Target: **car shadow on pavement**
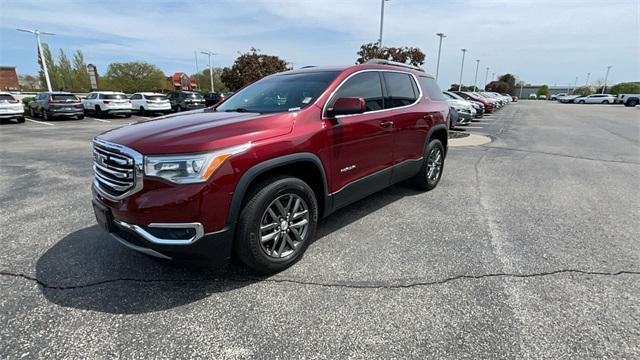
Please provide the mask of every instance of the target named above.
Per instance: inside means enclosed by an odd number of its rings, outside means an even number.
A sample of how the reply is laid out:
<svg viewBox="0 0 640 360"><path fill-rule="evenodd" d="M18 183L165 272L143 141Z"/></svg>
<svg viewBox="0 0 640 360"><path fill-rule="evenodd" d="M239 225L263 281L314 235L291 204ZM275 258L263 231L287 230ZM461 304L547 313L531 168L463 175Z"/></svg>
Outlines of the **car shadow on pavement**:
<svg viewBox="0 0 640 360"><path fill-rule="evenodd" d="M61 306L108 313L125 314L138 314L166 310L195 302L216 293L232 291L270 278L266 276L258 276L243 265L232 262L228 264L208 265L192 263L161 261L133 251L123 246L97 226L93 225L70 233L43 254L38 260L36 266L36 276L45 299ZM333 214L328 218L320 222L317 233L318 240L383 207L404 197L422 193L402 185L397 185L359 201Z"/></svg>

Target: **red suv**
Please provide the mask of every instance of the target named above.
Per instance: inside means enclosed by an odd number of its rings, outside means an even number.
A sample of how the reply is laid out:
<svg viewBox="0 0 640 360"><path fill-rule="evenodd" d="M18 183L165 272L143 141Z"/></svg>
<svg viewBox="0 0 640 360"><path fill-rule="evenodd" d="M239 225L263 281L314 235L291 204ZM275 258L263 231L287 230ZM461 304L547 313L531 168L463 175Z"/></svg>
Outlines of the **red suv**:
<svg viewBox="0 0 640 360"><path fill-rule="evenodd" d="M378 59L362 65L326 68L312 67L271 75L243 88L217 107L183 114L175 114L111 130L96 137L93 143L94 164L93 203L97 221L120 242L138 251L161 258L196 258L217 261L235 256L258 272L269 273L280 271L299 259L314 238L318 220L355 201L408 178L421 190L434 189L441 178L447 147L448 106L433 78L418 68Z"/></svg>

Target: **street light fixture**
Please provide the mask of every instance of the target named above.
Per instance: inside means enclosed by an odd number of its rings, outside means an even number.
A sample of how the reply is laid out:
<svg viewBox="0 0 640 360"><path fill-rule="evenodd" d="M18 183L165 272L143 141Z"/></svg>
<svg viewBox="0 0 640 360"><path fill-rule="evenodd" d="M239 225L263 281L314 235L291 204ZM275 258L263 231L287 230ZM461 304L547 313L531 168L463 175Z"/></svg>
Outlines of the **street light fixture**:
<svg viewBox="0 0 640 360"><path fill-rule="evenodd" d="M51 84L49 76L45 57L43 52L41 43L40 39L40 35L56 35L52 33L36 30L38 29L33 30L21 29L15 29L18 31L30 33L34 34L36 37L39 55L41 62L47 85L48 91L51 92L52 90Z"/></svg>
<svg viewBox="0 0 640 360"><path fill-rule="evenodd" d="M384 11L385 6L385 2L390 0L381 0L381 9L380 26L380 30L378 42L379 43L379 47L382 48L383 31Z"/></svg>
<svg viewBox="0 0 640 360"><path fill-rule="evenodd" d="M611 66L607 66L607 69L605 77L604 84L602 88L601 94L605 94L604 93L607 83L608 77L610 70L613 67Z"/></svg>
<svg viewBox="0 0 640 360"><path fill-rule="evenodd" d="M479 67L480 60L478 58L476 61L476 68L474 82L474 92L476 91L477 85L477 79Z"/></svg>
<svg viewBox="0 0 640 360"><path fill-rule="evenodd" d="M435 78L437 84L438 79L439 69L439 68L441 53L442 42L446 35L442 33L438 33L436 34L439 38L439 43L437 61Z"/></svg>
<svg viewBox="0 0 640 360"><path fill-rule="evenodd" d="M488 77L488 73L490 68L488 67L486 67L485 82L484 80L485 85L484 90L486 90L486 88Z"/></svg>
<svg viewBox="0 0 640 360"><path fill-rule="evenodd" d="M467 51L467 49L463 48L462 50L461 48L462 54L461 71L460 70L459 86L458 91L462 91L462 79L464 64L465 55Z"/></svg>
<svg viewBox="0 0 640 360"><path fill-rule="evenodd" d="M213 75L212 62L211 60L212 56L217 55L217 53L214 53L210 51L204 52L205 51L201 51L201 55L202 54L208 55L209 66L210 74L210 79L211 91L212 93L215 92L214 88Z"/></svg>

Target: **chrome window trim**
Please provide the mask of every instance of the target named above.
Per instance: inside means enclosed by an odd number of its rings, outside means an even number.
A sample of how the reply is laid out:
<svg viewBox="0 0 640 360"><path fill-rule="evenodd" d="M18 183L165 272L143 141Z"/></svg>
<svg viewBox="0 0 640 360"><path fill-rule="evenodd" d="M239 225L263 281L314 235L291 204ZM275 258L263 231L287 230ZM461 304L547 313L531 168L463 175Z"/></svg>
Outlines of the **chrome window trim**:
<svg viewBox="0 0 640 360"><path fill-rule="evenodd" d="M125 146L107 141L96 138L95 137L92 144L96 144L102 148L107 148L106 152L113 152L114 155L125 155L133 159L132 169L133 179L133 187L129 190L118 196L114 196L101 188L94 172L93 179L93 184L95 189L99 194L112 201L119 201L143 189L144 165L144 156L136 151Z"/></svg>
<svg viewBox="0 0 640 360"><path fill-rule="evenodd" d="M424 93L415 74L406 71L385 69L364 69L355 72L351 74L341 81L339 85L332 91L327 100L323 106L322 111L322 117L324 120L328 119L326 114L327 106L337 92L349 79L358 74L366 72L389 72L407 74L413 77L415 83L420 92L420 93L415 102L411 104L393 108L369 111L366 111L360 114L343 115L339 115L335 117L337 119L347 117L357 116L366 114L370 114L407 108L414 106L420 102L424 96ZM385 81L382 78L381 81Z"/></svg>

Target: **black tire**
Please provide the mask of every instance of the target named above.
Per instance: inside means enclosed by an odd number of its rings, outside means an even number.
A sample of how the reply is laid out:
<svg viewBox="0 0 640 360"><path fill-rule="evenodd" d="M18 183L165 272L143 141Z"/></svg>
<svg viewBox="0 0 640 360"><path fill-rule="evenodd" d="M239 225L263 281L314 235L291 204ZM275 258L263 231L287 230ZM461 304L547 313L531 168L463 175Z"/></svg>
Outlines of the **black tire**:
<svg viewBox="0 0 640 360"><path fill-rule="evenodd" d="M609 101L607 100L605 100L601 103L604 104L609 104Z"/></svg>
<svg viewBox="0 0 640 360"><path fill-rule="evenodd" d="M24 123L25 121L25 117L23 116L19 117L17 119L18 124L19 123Z"/></svg>
<svg viewBox="0 0 640 360"><path fill-rule="evenodd" d="M633 107L637 106L639 102L638 99L631 99L626 102L625 103L624 105L628 107Z"/></svg>
<svg viewBox="0 0 640 360"><path fill-rule="evenodd" d="M83 120L85 117L85 115L83 114L79 115L77 115L77 119L79 120Z"/></svg>
<svg viewBox="0 0 640 360"><path fill-rule="evenodd" d="M142 116L146 116L146 112L144 108L144 107L141 106L139 110L139 115Z"/></svg>
<svg viewBox="0 0 640 360"><path fill-rule="evenodd" d="M125 113L125 118L129 118L133 115L131 113L127 113L126 115Z"/></svg>
<svg viewBox="0 0 640 360"><path fill-rule="evenodd" d="M178 105L176 109L176 112L182 112L183 110L184 109L180 106L182 105Z"/></svg>
<svg viewBox="0 0 640 360"><path fill-rule="evenodd" d="M33 108L30 107L29 109L29 113L31 118L36 118L36 114Z"/></svg>
<svg viewBox="0 0 640 360"><path fill-rule="evenodd" d="M423 159L423 163L418 174L412 179L415 186L422 190L429 191L435 188L438 184L441 178L444 167L445 153L444 145L437 139L431 139L426 147ZM434 172L437 171L435 174L431 173L432 167ZM439 151L440 158L436 160ZM433 160L436 164L432 163Z"/></svg>
<svg viewBox="0 0 640 360"><path fill-rule="evenodd" d="M581 104L585 104L585 101L583 100L581 100L577 103Z"/></svg>
<svg viewBox="0 0 640 360"><path fill-rule="evenodd" d="M103 113L99 105L95 105L94 109L96 117L101 118L103 117Z"/></svg>
<svg viewBox="0 0 640 360"><path fill-rule="evenodd" d="M43 109L42 112L42 116L43 120L48 121L49 119L48 111L45 109Z"/></svg>
<svg viewBox="0 0 640 360"><path fill-rule="evenodd" d="M234 247L234 253L243 263L257 272L265 274L271 274L284 270L300 259L308 246L314 240L318 218L318 206L314 192L305 182L297 178L286 176L276 176L253 186L247 196L245 204L239 218ZM302 200L301 206L306 207L307 224L299 232L293 228L293 218L286 222L286 227L279 225L279 219L272 219L273 224L278 224L271 234L277 234L274 240L262 241L264 235L260 229L265 219L272 218L268 211L280 199L286 199L287 196ZM285 213L291 209L290 216L294 211L292 202L281 208L288 208ZM293 235L294 230L302 241L296 241ZM273 241L271 248L271 254L267 254L270 241ZM291 252L284 256L285 245ZM281 254L273 254L276 247ZM283 237L279 239L285 233L289 242ZM289 245L294 243L295 247Z"/></svg>

